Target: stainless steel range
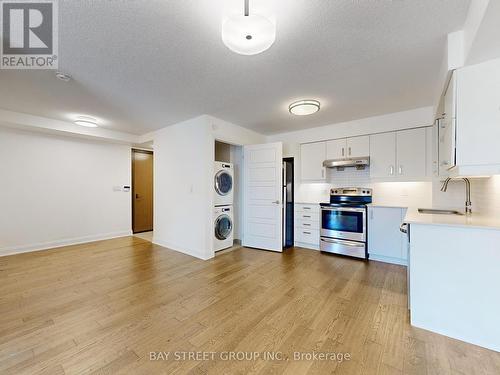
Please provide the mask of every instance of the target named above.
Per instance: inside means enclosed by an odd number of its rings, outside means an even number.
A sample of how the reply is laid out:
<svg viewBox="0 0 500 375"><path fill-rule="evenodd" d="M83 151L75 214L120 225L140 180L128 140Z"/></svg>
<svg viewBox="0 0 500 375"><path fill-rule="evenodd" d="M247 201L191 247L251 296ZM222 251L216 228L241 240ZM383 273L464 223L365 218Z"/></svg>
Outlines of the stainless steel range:
<svg viewBox="0 0 500 375"><path fill-rule="evenodd" d="M320 250L326 252L351 256L359 258L368 259L367 244L367 210L366 205L372 202L372 190L368 188L333 188L330 193L330 203L321 203L321 215Z"/></svg>

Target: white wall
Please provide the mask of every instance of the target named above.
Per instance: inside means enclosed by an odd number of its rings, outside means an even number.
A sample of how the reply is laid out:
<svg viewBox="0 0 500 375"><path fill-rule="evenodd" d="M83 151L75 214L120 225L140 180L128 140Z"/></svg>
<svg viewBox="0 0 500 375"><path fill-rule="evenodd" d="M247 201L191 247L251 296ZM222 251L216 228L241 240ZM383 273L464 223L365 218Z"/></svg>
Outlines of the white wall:
<svg viewBox="0 0 500 375"><path fill-rule="evenodd" d="M496 175L489 178L479 178L471 179L471 194L472 208L473 212L477 212L487 215L500 215L500 176ZM463 181L456 180L452 180L448 186L447 192L440 192L441 182L436 180L433 184L433 190L432 194L433 200L433 206L438 207L455 208L463 211L465 206L465 186Z"/></svg>
<svg viewBox="0 0 500 375"><path fill-rule="evenodd" d="M214 256L213 245L213 223L214 191L213 184L215 151L214 144L216 139L229 144L238 145L261 143L265 141L265 137L252 131L210 116L203 116L164 128L154 133L155 169L155 204L154 243L203 259L208 259Z"/></svg>
<svg viewBox="0 0 500 375"><path fill-rule="evenodd" d="M203 259L211 258L213 252L211 244L207 241L209 230L209 217L212 212L211 205L212 201L208 181L212 177L214 154L214 141L211 136L206 118L204 116L163 128L154 134L154 150L155 154L154 163L154 243Z"/></svg>
<svg viewBox="0 0 500 375"><path fill-rule="evenodd" d="M355 136L413 128L416 127L429 126L434 123L434 112L433 107L423 107L417 109L372 117L324 126L291 132L277 134L267 137L268 142L276 142L280 141L286 144L303 143Z"/></svg>
<svg viewBox="0 0 500 375"><path fill-rule="evenodd" d="M377 133L430 125L433 123L433 107L426 107L418 109L325 126L275 135L267 137L268 142L283 141L283 157L294 157L295 163L295 202L314 203L327 202L329 198L329 189L333 187L360 186L373 188L374 203L415 207L430 207L432 203L432 184L428 182L400 182L372 183L369 177L369 170L359 171L349 168L342 172L334 170L327 170L327 181L323 183L302 183L300 173L300 143L310 142Z"/></svg>
<svg viewBox="0 0 500 375"><path fill-rule="evenodd" d="M41 249L131 234L131 193L113 191L113 186L131 185L131 152L129 146L50 135L46 135L8 129L0 128L0 194L2 201L0 212L0 255Z"/></svg>

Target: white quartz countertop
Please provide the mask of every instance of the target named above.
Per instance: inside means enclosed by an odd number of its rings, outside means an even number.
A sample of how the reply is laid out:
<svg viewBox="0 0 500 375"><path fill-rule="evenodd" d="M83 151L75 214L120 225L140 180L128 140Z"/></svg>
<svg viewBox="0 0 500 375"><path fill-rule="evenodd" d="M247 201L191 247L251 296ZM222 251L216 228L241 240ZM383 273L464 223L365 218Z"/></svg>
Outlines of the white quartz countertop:
<svg viewBox="0 0 500 375"><path fill-rule="evenodd" d="M500 230L500 217L496 217L491 215L486 215L478 213L473 213L469 215L454 215L432 214L425 214L419 213L417 209L409 209L406 214L404 222L414 224L434 225L476 228L483 229L493 229Z"/></svg>
<svg viewBox="0 0 500 375"><path fill-rule="evenodd" d="M371 203L366 206L371 207L378 208L376 207L385 208L407 208L407 206L399 205L387 204Z"/></svg>

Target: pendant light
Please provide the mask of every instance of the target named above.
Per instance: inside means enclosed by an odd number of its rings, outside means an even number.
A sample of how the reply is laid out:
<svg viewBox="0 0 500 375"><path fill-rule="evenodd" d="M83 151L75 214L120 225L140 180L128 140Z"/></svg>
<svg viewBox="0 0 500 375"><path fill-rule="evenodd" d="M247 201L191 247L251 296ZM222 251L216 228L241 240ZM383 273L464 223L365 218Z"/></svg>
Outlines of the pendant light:
<svg viewBox="0 0 500 375"><path fill-rule="evenodd" d="M261 53L271 47L275 40L276 36L276 27L275 23L266 17L255 14L250 15L249 8L249 0L244 0L244 14L231 16L222 23L222 40L227 47L238 54L247 55L253 55Z"/></svg>

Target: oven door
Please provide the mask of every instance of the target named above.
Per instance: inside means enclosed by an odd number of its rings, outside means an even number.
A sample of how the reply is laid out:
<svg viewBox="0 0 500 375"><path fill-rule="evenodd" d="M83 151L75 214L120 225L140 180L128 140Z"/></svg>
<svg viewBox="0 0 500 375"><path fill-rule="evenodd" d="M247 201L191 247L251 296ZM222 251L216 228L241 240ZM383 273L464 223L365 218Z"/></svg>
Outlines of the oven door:
<svg viewBox="0 0 500 375"><path fill-rule="evenodd" d="M364 242L366 242L366 207L321 207L321 237L337 238L342 239Z"/></svg>

